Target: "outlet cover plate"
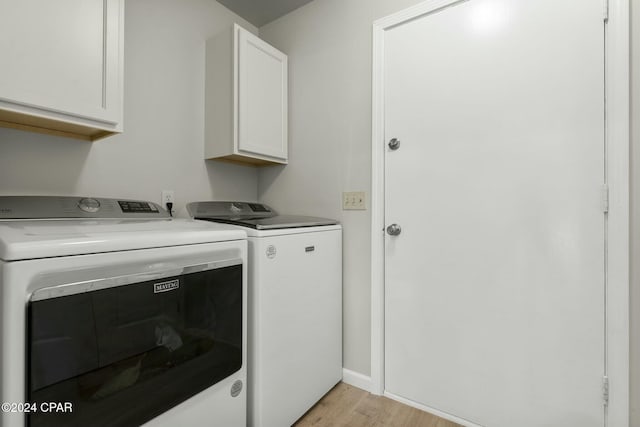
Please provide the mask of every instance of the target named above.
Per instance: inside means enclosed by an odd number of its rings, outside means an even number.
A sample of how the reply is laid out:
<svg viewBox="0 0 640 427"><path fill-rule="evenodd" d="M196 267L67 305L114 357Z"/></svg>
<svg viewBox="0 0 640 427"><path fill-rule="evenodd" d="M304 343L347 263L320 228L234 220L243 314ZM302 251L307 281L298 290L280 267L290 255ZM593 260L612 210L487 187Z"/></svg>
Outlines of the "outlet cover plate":
<svg viewBox="0 0 640 427"><path fill-rule="evenodd" d="M163 190L161 193L161 206L166 209L166 203L174 203L174 191L172 190Z"/></svg>

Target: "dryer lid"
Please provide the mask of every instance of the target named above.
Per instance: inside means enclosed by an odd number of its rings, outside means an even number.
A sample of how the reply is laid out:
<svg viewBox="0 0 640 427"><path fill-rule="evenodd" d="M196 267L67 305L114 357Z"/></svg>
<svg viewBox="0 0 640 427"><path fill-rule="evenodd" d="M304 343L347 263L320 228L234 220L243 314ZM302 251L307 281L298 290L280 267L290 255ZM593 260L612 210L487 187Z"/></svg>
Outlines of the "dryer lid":
<svg viewBox="0 0 640 427"><path fill-rule="evenodd" d="M0 260L12 261L122 251L246 239L246 232L220 223L213 226L190 220L170 219L168 213L151 202L144 202L109 199L92 199L94 203L78 197L0 196ZM81 203L87 204L83 210Z"/></svg>
<svg viewBox="0 0 640 427"><path fill-rule="evenodd" d="M74 220L4 221L0 221L0 260L10 261L113 252L229 241L246 239L246 234L243 230L224 224L208 224L198 221L182 219L167 220L128 221L116 220Z"/></svg>

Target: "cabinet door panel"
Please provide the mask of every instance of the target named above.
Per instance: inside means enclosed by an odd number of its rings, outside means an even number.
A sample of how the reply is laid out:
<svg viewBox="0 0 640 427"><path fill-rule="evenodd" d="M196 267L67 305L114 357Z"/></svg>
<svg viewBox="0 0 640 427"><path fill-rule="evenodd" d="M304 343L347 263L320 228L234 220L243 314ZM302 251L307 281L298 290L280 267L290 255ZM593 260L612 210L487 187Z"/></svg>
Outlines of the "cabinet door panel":
<svg viewBox="0 0 640 427"><path fill-rule="evenodd" d="M238 150L283 159L287 159L287 57L277 50L252 34L242 30L239 35L239 112L238 123L239 127L238 144Z"/></svg>
<svg viewBox="0 0 640 427"><path fill-rule="evenodd" d="M0 74L0 100L12 103L114 123L119 121L121 104L119 71L121 66L119 19L122 5L120 0L57 0L53 2L37 0L1 0L2 12L0 16L0 52L3 58L3 65Z"/></svg>

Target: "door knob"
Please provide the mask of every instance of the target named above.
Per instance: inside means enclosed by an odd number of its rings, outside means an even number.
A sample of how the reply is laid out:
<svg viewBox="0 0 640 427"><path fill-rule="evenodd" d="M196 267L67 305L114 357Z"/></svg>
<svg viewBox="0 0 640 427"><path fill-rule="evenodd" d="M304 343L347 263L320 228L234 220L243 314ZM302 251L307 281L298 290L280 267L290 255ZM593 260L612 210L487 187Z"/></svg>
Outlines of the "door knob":
<svg viewBox="0 0 640 427"><path fill-rule="evenodd" d="M393 138L389 141L388 145L390 149L395 151L396 150L400 147L400 140L396 139L398 138Z"/></svg>
<svg viewBox="0 0 640 427"><path fill-rule="evenodd" d="M390 224L386 229L387 233L392 236L396 236L400 234L401 232L401 227L397 224Z"/></svg>

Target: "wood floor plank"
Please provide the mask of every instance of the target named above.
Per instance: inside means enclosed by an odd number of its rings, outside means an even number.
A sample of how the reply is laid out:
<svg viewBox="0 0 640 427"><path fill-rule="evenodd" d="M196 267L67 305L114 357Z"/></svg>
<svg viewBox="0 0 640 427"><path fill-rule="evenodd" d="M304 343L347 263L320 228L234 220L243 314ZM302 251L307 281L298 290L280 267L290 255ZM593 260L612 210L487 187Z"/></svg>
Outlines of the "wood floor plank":
<svg viewBox="0 0 640 427"><path fill-rule="evenodd" d="M382 396L375 396L365 391L342 382L338 384L299 420L295 423L293 427L461 427L457 424L436 416Z"/></svg>

